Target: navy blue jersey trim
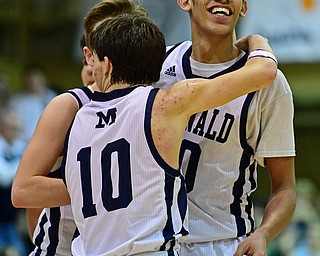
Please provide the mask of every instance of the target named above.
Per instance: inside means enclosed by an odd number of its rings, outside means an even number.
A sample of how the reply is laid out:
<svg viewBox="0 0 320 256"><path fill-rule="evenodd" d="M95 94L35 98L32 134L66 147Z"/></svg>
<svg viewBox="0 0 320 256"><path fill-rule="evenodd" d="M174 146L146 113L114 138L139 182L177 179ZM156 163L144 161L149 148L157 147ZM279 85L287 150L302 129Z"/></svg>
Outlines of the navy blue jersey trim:
<svg viewBox="0 0 320 256"><path fill-rule="evenodd" d="M61 167L58 168L58 169L54 171L49 173L48 176L48 177L55 178L61 178Z"/></svg>
<svg viewBox="0 0 320 256"><path fill-rule="evenodd" d="M252 208L253 210L253 203L251 199L250 195L247 196L247 201L248 203L246 207L245 208L246 214L247 212L248 218L249 220L251 225L251 229L249 233L246 235L248 235L254 231L254 227L255 223L253 217ZM249 169L250 173L249 182L250 180L251 186L251 190L255 190L257 186L256 179L255 181L254 175L256 171L257 167L257 165L255 161L254 164L250 165Z"/></svg>
<svg viewBox="0 0 320 256"><path fill-rule="evenodd" d="M59 206L55 208L50 208L50 219L49 221L51 225L48 229L49 243L49 244L46 249L46 256L55 256L59 240L58 236L59 230L59 224L61 216L60 210ZM38 234L35 238L35 245L36 247L35 256L40 256L42 251L41 246L43 242L45 235L44 225L48 222L48 219L46 214L44 214L41 219L39 224L39 228L40 230Z"/></svg>
<svg viewBox="0 0 320 256"><path fill-rule="evenodd" d="M166 59L174 50L175 49L181 44L184 42L179 42L181 43L178 43L173 46L167 51L165 55L164 60L165 62Z"/></svg>
<svg viewBox="0 0 320 256"><path fill-rule="evenodd" d="M240 122L240 132L239 130L240 136L240 143L245 152L246 152L251 155L253 155L254 151L252 147L249 144L248 146L246 135L246 127L248 115L248 110L254 96L256 92L252 92L248 94L243 105L243 107L241 111Z"/></svg>
<svg viewBox="0 0 320 256"><path fill-rule="evenodd" d="M40 223L39 224L39 229L40 229L38 234L36 235L35 240L35 245L37 249L36 248L35 256L40 256L41 254L41 245L43 241L45 234L44 227L45 223L49 222L47 217L46 214L44 214L41 219Z"/></svg>
<svg viewBox="0 0 320 256"><path fill-rule="evenodd" d="M64 140L63 156L60 168L59 168L60 170L61 178L66 186L67 186L65 173L66 161L67 155L67 151L69 143L69 140L71 129L73 125L74 120L73 120L66 134L65 141Z"/></svg>
<svg viewBox="0 0 320 256"><path fill-rule="evenodd" d="M72 88L74 89L69 89L65 91L64 92L64 93L68 93L73 91L77 89L79 89L83 91L87 96L87 97L91 99L91 97L93 93L88 87L89 86L79 86L81 87Z"/></svg>
<svg viewBox="0 0 320 256"><path fill-rule="evenodd" d="M247 143L246 136L246 127L248 115L248 110L251 103L256 93L257 92L253 92L249 94L248 94L246 99L241 113L240 126L240 141L241 145L244 150L249 156L249 159L254 153L254 149ZM245 208L245 212L246 212L251 225L251 229L250 232L253 232L254 228L254 222L252 210L253 208L253 204L249 194L248 194L247 199L248 204ZM255 161L254 163L249 166L249 170L250 174L249 176L249 180L251 184L251 190L255 190L257 186L257 184L254 177L256 172L257 164Z"/></svg>
<svg viewBox="0 0 320 256"><path fill-rule="evenodd" d="M56 253L57 248L59 241L59 236L58 238L59 230L59 224L61 216L60 209L60 207L56 207L54 208L50 208L50 221L51 225L48 229L49 240L50 242L47 248L47 256L54 256Z"/></svg>
<svg viewBox="0 0 320 256"><path fill-rule="evenodd" d="M73 240L79 236L80 234L80 233L77 227L76 227L72 240Z"/></svg>
<svg viewBox="0 0 320 256"><path fill-rule="evenodd" d="M161 251L165 251L172 252L176 244L175 233L172 220L173 218L171 208L173 204L174 192L175 182L176 178L166 173L165 178L165 198L167 210L167 214L168 218L164 230L163 228L163 232L164 241L160 248ZM180 178L181 186L178 195L178 205L181 219L183 224L186 218L187 200L187 194L183 177L181 174L179 178ZM189 233L182 224L181 230L178 233L184 236L188 235Z"/></svg>
<svg viewBox="0 0 320 256"><path fill-rule="evenodd" d="M79 107L79 110L83 105L83 103L77 94L75 90L74 92L75 89L71 90L66 91L66 93L68 93L74 96L78 103ZM83 86L83 87L76 88L76 89L80 89L81 90L85 93L89 100L91 100L93 93L88 87Z"/></svg>
<svg viewBox="0 0 320 256"><path fill-rule="evenodd" d="M174 230L172 220L171 208L173 204L174 191L173 190L174 186L175 178L171 176L166 174L165 177L165 189L164 187L165 193L165 198L167 210L167 221L165 226L162 232L163 233L164 241L161 247L160 248L161 252L167 250L167 244L171 242L174 237ZM169 251L172 250L173 246L174 245L170 244Z"/></svg>
<svg viewBox="0 0 320 256"><path fill-rule="evenodd" d="M246 227L244 219L241 216L241 209L240 205L242 202L241 198L243 194L243 187L245 184L246 171L249 167L250 175L249 179L252 187L256 186L253 176L255 171L255 164L250 166L250 159L254 152L253 148L247 143L246 136L246 127L248 115L248 110L251 102L256 92L251 92L253 93L248 94L246 98L241 111L240 122L240 143L243 149L243 153L241 158L239 170L239 176L237 180L234 184L233 191L234 200L230 207L231 213L235 216L237 228L237 237L242 236L246 234ZM252 225L253 223L254 223L252 215L252 202L248 195L248 204L245 208L245 210ZM251 229L253 229L253 224L252 226Z"/></svg>
<svg viewBox="0 0 320 256"><path fill-rule="evenodd" d="M133 87L122 89L113 90L113 91L107 93L103 92L99 92L95 91L93 94L92 99L93 101L102 102L111 100L122 97L130 93L135 89L143 85L139 85Z"/></svg>
<svg viewBox="0 0 320 256"><path fill-rule="evenodd" d="M166 163L160 155L156 148L152 137L151 128L151 117L152 109L155 97L159 90L159 88L155 88L150 91L147 101L145 112L145 116L144 127L146 139L150 150L154 158L159 165L160 166L167 172L171 175L175 177L179 176L181 175L179 171L178 170L173 168Z"/></svg>
<svg viewBox="0 0 320 256"><path fill-rule="evenodd" d="M93 93L87 86L83 86L83 87L78 88L82 90L83 90L85 94L86 94L89 99L91 99L93 94Z"/></svg>
<svg viewBox="0 0 320 256"><path fill-rule="evenodd" d="M211 79L227 73L232 72L242 67L246 63L248 55L247 53L242 57L235 63L229 67L223 70L208 77L203 77L193 74L191 68L190 61L190 57L192 50L192 46L190 46L183 56L182 59L182 65L184 74L187 79L190 78L206 78Z"/></svg>
<svg viewBox="0 0 320 256"><path fill-rule="evenodd" d="M184 178L181 174L180 180L181 178L181 188L178 194L178 205L179 211L182 221L182 223L184 223L187 217L187 190L185 185L186 183ZM189 230L188 232L184 227L184 225L182 225L182 228L179 233L183 235L181 236L185 236L189 234Z"/></svg>
<svg viewBox="0 0 320 256"><path fill-rule="evenodd" d="M233 190L232 192L234 199L233 203L230 206L231 213L235 216L237 228L237 235L238 237L243 235L246 234L246 228L244 219L241 216L241 208L240 206L242 202L241 197L243 193L243 187L245 184L245 173L246 169L249 165L250 155L249 155L244 152L244 153L241 158L239 170L239 176L237 180L234 184Z"/></svg>
<svg viewBox="0 0 320 256"><path fill-rule="evenodd" d="M144 124L145 134L149 148L152 154L159 165L164 169L165 173L165 186L164 188L166 205L167 209L167 221L165 226L162 232L163 233L164 241L160 249L162 251L168 251L168 255L174 255L173 249L176 243L175 238L175 233L172 220L173 218L171 210L173 204L175 181L178 177L181 181L181 187L177 197L181 200L177 201L183 200L179 205L179 210L181 214L182 219L184 220L186 216L187 195L183 177L179 171L169 166L162 158L157 151L152 138L151 129L151 119L152 109L155 97L159 90L159 88L155 88L150 91L147 101L145 113L145 122ZM188 233L184 228L181 232L184 235Z"/></svg>
<svg viewBox="0 0 320 256"><path fill-rule="evenodd" d="M67 93L68 93L74 96L74 97L78 103L79 109L83 106L83 103L82 102L76 93L72 91L68 91Z"/></svg>

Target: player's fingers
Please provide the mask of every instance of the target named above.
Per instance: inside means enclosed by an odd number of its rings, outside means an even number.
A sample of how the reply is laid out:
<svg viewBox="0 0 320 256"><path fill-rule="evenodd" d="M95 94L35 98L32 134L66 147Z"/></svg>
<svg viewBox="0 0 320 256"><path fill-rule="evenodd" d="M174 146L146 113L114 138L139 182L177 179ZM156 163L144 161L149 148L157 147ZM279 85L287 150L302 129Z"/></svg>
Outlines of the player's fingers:
<svg viewBox="0 0 320 256"><path fill-rule="evenodd" d="M240 244L237 249L235 253L234 252L234 256L242 256L246 254L243 254L247 251L245 250L244 246L240 246L242 245Z"/></svg>
<svg viewBox="0 0 320 256"><path fill-rule="evenodd" d="M247 37L242 37L244 38L241 38L235 42L235 46L240 49L243 50L248 50L248 44Z"/></svg>

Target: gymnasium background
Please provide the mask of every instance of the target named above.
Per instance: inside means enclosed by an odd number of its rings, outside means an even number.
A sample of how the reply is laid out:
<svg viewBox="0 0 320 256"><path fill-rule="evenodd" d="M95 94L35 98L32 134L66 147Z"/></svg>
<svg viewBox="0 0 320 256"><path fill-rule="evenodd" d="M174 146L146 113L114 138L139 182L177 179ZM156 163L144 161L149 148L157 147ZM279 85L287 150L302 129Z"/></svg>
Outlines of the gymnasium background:
<svg viewBox="0 0 320 256"><path fill-rule="evenodd" d="M238 37L252 33L260 33L268 38L279 60L279 66L286 76L291 86L294 95L296 144L297 155L296 160L296 169L297 179L301 181L303 191L312 185L314 193L319 195L320 185L320 0L248 0L248 12L246 17L240 20L238 28ZM81 85L80 75L82 54L79 43L80 37L83 31L82 26L83 17L88 9L98 2L97 0L69 0L65 1L51 0L0 0L0 74L4 73L8 76L12 93L21 90L21 83L22 67L30 63L43 65L51 87L58 92ZM179 9L175 0L144 0L144 5L150 16L165 34L168 45L190 38L189 20L188 15ZM259 173L259 187L254 196L263 204L266 202L269 189L268 184L268 177L265 170L261 169ZM318 195L312 202L319 209L320 204Z"/></svg>

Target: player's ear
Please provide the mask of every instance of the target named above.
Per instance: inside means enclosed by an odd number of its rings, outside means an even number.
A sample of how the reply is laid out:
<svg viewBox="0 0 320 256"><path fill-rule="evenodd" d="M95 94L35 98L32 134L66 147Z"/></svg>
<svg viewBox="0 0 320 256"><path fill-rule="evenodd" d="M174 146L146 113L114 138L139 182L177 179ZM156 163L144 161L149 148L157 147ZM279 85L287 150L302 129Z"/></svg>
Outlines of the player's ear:
<svg viewBox="0 0 320 256"><path fill-rule="evenodd" d="M248 1L244 0L242 1L242 5L240 13L240 17L244 17L246 15L247 9L247 2Z"/></svg>
<svg viewBox="0 0 320 256"><path fill-rule="evenodd" d="M112 66L112 64L109 58L105 56L104 59L104 74L107 76L105 77L111 76Z"/></svg>
<svg viewBox="0 0 320 256"><path fill-rule="evenodd" d="M190 1L192 0L177 0L177 3L183 11L189 12L191 8L191 6Z"/></svg>
<svg viewBox="0 0 320 256"><path fill-rule="evenodd" d="M83 49L83 53L85 58L88 65L92 66L93 64L93 54L91 50L86 46Z"/></svg>

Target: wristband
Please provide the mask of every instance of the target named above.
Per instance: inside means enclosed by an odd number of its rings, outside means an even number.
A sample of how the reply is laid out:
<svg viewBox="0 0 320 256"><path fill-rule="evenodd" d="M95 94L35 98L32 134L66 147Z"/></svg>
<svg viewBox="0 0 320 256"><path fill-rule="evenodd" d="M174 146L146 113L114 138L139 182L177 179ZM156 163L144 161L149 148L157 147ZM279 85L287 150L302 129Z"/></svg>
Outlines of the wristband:
<svg viewBox="0 0 320 256"><path fill-rule="evenodd" d="M251 51L248 57L248 59L255 57L261 57L268 58L272 59L278 66L278 62L275 56L271 53L265 50L261 49L256 49L252 51Z"/></svg>

